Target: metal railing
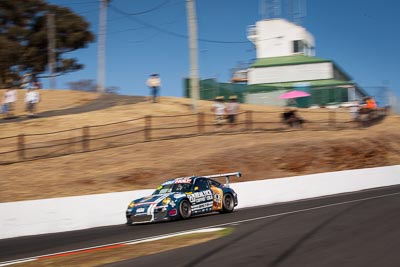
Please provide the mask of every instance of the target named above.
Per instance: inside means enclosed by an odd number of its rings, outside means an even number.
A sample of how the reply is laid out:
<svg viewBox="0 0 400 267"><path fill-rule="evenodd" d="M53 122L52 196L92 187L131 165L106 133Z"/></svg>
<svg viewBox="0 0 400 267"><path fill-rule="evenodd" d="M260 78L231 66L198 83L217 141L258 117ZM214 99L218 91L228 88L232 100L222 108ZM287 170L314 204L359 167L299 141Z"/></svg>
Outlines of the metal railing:
<svg viewBox="0 0 400 267"><path fill-rule="evenodd" d="M139 118L100 125L96 125L46 133L34 134L22 134L0 138L0 164L9 164L31 160L55 157L78 153L82 153L104 149L153 141L225 133L234 133L258 131L270 131L274 132L306 129L307 130L335 130L367 127L379 122L388 114L388 110L378 109L368 114L361 114L357 120L353 120L349 112L330 110L302 110L300 115L304 121L301 128L290 128L281 120L281 113L277 112L243 111L237 115L235 124L215 125L214 120L214 115L210 113L187 114L168 116L147 116Z"/></svg>

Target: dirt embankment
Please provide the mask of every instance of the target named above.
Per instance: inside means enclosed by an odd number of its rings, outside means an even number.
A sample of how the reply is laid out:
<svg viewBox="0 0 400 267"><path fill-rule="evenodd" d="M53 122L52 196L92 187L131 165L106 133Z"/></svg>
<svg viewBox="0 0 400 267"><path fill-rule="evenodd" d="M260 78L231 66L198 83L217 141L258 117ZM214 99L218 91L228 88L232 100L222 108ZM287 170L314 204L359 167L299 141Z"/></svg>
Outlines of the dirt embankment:
<svg viewBox="0 0 400 267"><path fill-rule="evenodd" d="M134 183L139 180L148 181L154 177L167 175L176 176L195 174L206 174L219 173L238 170L244 174L243 179L248 180L266 179L345 170L392 165L400 164L400 134L382 136L375 133L364 133L358 136L351 136L345 137L342 132L336 137L329 132L321 133L314 133L292 132L276 136L262 133L239 136L210 137L210 145L200 144L196 147L195 142L187 145L192 147L194 153L198 153L197 157L187 156L179 160L169 161L173 167L163 167L159 164L144 169L138 168L135 173L120 180L129 183ZM204 153L205 148L209 153Z"/></svg>
<svg viewBox="0 0 400 267"><path fill-rule="evenodd" d="M5 189L0 196L0 202L90 194L132 190L146 188L153 188L166 179L174 177L241 171L243 175L242 181L258 180L326 172L400 164L400 131L394 131L399 121L399 118L388 118L382 124L361 130L329 131L307 131L301 130L289 132L274 133L219 134L211 136L205 136L153 142L55 158L2 166L0 172L1 179L0 186Z"/></svg>
<svg viewBox="0 0 400 267"><path fill-rule="evenodd" d="M381 123L369 128L331 131L316 131L304 129L278 132L219 133L205 136L142 143L134 145L91 152L0 166L0 202L4 202L122 191L155 187L164 180L175 177L239 171L243 173L242 181L287 177L307 174L400 164L400 116L389 116ZM47 132L89 125L102 124L122 120L149 113L164 114L182 114L188 112L187 104L190 100L180 99L165 100L155 105L148 103L114 107L107 110L66 116L36 119L31 121L1 124L2 135L15 135L22 132ZM204 102L204 110L209 109L209 102ZM255 109L264 110L264 107L254 106ZM248 105L245 109L254 108Z"/></svg>

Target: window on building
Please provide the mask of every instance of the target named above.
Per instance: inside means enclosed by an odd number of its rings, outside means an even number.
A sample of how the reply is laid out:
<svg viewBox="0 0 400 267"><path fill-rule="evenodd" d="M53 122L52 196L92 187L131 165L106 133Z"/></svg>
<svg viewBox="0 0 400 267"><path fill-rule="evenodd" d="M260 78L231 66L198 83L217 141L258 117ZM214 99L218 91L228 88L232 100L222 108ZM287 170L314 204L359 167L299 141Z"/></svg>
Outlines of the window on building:
<svg viewBox="0 0 400 267"><path fill-rule="evenodd" d="M305 44L303 40L294 40L293 43L293 53L304 53L305 48Z"/></svg>

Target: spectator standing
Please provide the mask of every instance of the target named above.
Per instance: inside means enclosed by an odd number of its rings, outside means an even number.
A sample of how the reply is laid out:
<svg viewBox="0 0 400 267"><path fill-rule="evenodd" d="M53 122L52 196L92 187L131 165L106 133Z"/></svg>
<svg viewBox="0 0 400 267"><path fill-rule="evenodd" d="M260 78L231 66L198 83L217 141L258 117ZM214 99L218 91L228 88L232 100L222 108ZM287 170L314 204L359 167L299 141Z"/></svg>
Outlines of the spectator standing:
<svg viewBox="0 0 400 267"><path fill-rule="evenodd" d="M368 97L366 100L366 105L364 106L368 109L373 109L377 108L377 105L375 101L372 97Z"/></svg>
<svg viewBox="0 0 400 267"><path fill-rule="evenodd" d="M37 89L31 88L29 88L25 96L26 110L28 112L28 116L34 116L36 115L37 105L40 101L40 95Z"/></svg>
<svg viewBox="0 0 400 267"><path fill-rule="evenodd" d="M234 95L229 97L229 101L226 108L227 118L228 122L232 128L236 123L236 118L240 108L237 100L238 100L236 95Z"/></svg>
<svg viewBox="0 0 400 267"><path fill-rule="evenodd" d="M357 121L359 118L359 105L358 101L354 101L350 107L349 110L353 121Z"/></svg>
<svg viewBox="0 0 400 267"><path fill-rule="evenodd" d="M32 85L32 78L30 73L25 73L27 74L24 74L21 80L21 88L25 89L29 89Z"/></svg>
<svg viewBox="0 0 400 267"><path fill-rule="evenodd" d="M374 99L370 96L366 98L365 105L366 112L368 120L369 121L373 119L376 115L377 105Z"/></svg>
<svg viewBox="0 0 400 267"><path fill-rule="evenodd" d="M286 124L290 127L292 127L292 119L293 113L290 109L286 108L282 114L281 113L282 122Z"/></svg>
<svg viewBox="0 0 400 267"><path fill-rule="evenodd" d="M38 79L35 74L32 74L31 77L31 87L35 88L36 89L40 89L42 88L42 84L41 83Z"/></svg>
<svg viewBox="0 0 400 267"><path fill-rule="evenodd" d="M10 88L12 89L7 89L5 93L4 92L3 101L2 112L4 113L6 117L8 117L12 116L15 109L15 107L17 99L17 93L16 89Z"/></svg>
<svg viewBox="0 0 400 267"><path fill-rule="evenodd" d="M225 121L225 117L226 109L224 102L224 97L222 96L217 96L215 99L214 103L212 105L211 110L214 112L215 118L216 129L220 128Z"/></svg>
<svg viewBox="0 0 400 267"><path fill-rule="evenodd" d="M161 86L161 80L159 76L159 74L152 74L148 79L146 83L149 88L150 88L151 92L150 93L153 104L157 102L157 97L159 93L159 90Z"/></svg>
<svg viewBox="0 0 400 267"><path fill-rule="evenodd" d="M42 89L42 85L40 81L36 81L33 83L33 87L36 89Z"/></svg>

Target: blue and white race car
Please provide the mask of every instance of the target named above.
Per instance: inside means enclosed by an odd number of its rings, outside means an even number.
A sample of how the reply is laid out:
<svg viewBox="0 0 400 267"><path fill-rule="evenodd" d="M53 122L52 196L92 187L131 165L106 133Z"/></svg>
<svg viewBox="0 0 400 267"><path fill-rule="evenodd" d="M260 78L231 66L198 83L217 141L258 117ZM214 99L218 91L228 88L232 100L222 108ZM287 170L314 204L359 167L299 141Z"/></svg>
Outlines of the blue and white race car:
<svg viewBox="0 0 400 267"><path fill-rule="evenodd" d="M129 205L126 211L127 225L177 219L186 219L194 215L213 212L228 213L233 211L238 202L236 191L229 187L229 180L231 176L242 177L240 172L202 176L182 177L169 180L159 186L152 195L134 200ZM211 178L217 178L219 177L226 177L226 184L223 184Z"/></svg>

